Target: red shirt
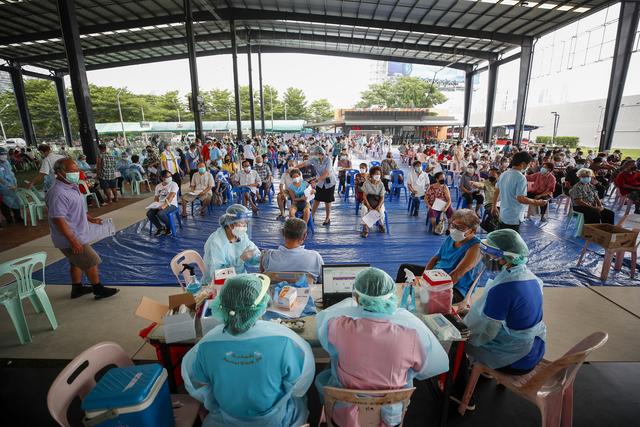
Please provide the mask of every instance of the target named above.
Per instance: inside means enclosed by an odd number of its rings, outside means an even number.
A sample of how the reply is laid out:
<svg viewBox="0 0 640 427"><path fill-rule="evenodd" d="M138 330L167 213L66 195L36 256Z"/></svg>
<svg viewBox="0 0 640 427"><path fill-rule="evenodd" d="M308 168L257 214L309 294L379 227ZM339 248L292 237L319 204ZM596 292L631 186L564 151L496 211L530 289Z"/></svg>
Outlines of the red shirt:
<svg viewBox="0 0 640 427"><path fill-rule="evenodd" d="M204 144L201 150L201 155L203 159L204 162L206 162L210 160L210 146L207 142L206 144Z"/></svg>
<svg viewBox="0 0 640 427"><path fill-rule="evenodd" d="M628 187L635 187L639 185L640 177L640 172L637 171L632 173L621 173L616 177L614 181L620 192L624 196L628 195L632 190L625 189Z"/></svg>

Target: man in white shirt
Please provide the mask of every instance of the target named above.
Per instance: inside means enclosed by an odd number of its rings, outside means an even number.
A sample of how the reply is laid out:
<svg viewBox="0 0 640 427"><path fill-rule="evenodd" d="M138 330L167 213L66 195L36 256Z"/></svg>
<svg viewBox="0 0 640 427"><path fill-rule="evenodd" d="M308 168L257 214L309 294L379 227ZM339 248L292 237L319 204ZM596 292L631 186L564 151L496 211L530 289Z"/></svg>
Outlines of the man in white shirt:
<svg viewBox="0 0 640 427"><path fill-rule="evenodd" d="M428 174L423 171L421 162L416 160L413 164L413 167L410 173L407 183L411 199L412 197L412 207L411 216L418 216L420 201L423 197L429 184L429 179Z"/></svg>
<svg viewBox="0 0 640 427"><path fill-rule="evenodd" d="M244 144L243 151L244 159L249 162L250 166L254 166L253 165L255 158L255 150L253 146L252 145L250 140L248 140L245 145Z"/></svg>
<svg viewBox="0 0 640 427"><path fill-rule="evenodd" d="M244 202L245 206L250 205L254 213L257 213L259 210L256 204L256 197L258 190L262 183L260 177L256 171L251 169L251 165L246 158L242 163L242 168L238 173L239 186L248 188L250 191L244 193Z"/></svg>
<svg viewBox="0 0 640 427"><path fill-rule="evenodd" d="M53 153L50 146L46 144L40 144L37 149L41 153L43 158L39 172L39 174L29 183L27 188L31 189L32 188L41 181L44 180L44 184L43 186L44 192L47 192L55 182L56 178L56 175L54 171L54 165L56 161L65 157L65 156Z"/></svg>
<svg viewBox="0 0 640 427"><path fill-rule="evenodd" d="M214 179L210 172L207 169L204 162L197 163L197 172L191 177L190 192L182 195L182 216L187 218L187 205L190 201L192 203L197 199L201 201L200 215L204 217L206 209L211 202L212 194L212 189L214 186Z"/></svg>
<svg viewBox="0 0 640 427"><path fill-rule="evenodd" d="M147 217L152 224L157 228L156 235L171 235L169 224L169 215L173 212L178 210L178 202L177 198L178 188L178 184L173 181L171 174L168 170L164 170L161 174L162 182L156 186L154 203L158 203L155 208L147 210Z"/></svg>

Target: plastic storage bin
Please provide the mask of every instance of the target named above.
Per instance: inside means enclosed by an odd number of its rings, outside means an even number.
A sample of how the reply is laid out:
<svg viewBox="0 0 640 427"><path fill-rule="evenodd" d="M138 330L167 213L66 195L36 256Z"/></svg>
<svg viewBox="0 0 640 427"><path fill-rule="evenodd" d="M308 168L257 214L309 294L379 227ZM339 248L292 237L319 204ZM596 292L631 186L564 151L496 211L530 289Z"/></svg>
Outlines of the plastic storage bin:
<svg viewBox="0 0 640 427"><path fill-rule="evenodd" d="M420 298L423 309L427 314L437 314L435 313L449 314L451 311L453 292L453 284L450 276L443 270L438 269L436 270L425 270L422 276L423 281L420 293Z"/></svg>
<svg viewBox="0 0 640 427"><path fill-rule="evenodd" d="M82 402L82 408L86 413L86 425L92 426L109 427L174 427L172 404L167 381L167 371L158 364L148 364L121 368L113 368L106 373Z"/></svg>

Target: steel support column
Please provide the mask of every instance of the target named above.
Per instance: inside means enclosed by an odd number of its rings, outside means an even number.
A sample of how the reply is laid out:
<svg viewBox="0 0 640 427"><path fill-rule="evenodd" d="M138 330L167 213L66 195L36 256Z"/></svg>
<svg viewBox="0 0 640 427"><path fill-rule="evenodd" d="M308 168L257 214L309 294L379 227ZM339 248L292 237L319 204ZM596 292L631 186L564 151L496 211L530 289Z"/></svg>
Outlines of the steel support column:
<svg viewBox="0 0 640 427"><path fill-rule="evenodd" d="M58 11L61 25L61 31L69 69L70 80L78 117L80 137L84 153L87 157L88 163L95 163L98 155L97 133L87 77L77 20L75 8L75 0L57 0Z"/></svg>
<svg viewBox="0 0 640 427"><path fill-rule="evenodd" d="M233 19L230 23L231 42L232 60L233 69L234 87L234 96L236 117L237 135L236 133L237 140L242 140L241 114L240 109L240 95L238 77L237 52L236 29Z"/></svg>
<svg viewBox="0 0 640 427"><path fill-rule="evenodd" d="M487 98L485 119L484 144L489 144L492 140L492 127L495 103L497 80L499 65L497 62L493 61L489 63L488 76L488 83Z"/></svg>
<svg viewBox="0 0 640 427"><path fill-rule="evenodd" d="M194 118L196 139L197 138L204 142L203 126L202 123L202 103L200 99L197 67L197 63L194 34L193 29L193 21L191 0L183 0L183 4L185 19L186 41L188 54L191 90L191 108Z"/></svg>
<svg viewBox="0 0 640 427"><path fill-rule="evenodd" d="M251 57L252 55L251 46L251 42L249 36L247 39L247 49L248 69L249 91L249 107L250 111L251 133L252 138L256 135L255 128L255 121L254 98L253 90L252 69Z"/></svg>
<svg viewBox="0 0 640 427"><path fill-rule="evenodd" d="M260 109L261 131L261 135L264 137L266 133L265 128L264 108L263 89L262 71L261 54L260 48L259 47L258 54L259 80Z"/></svg>
<svg viewBox="0 0 640 427"><path fill-rule="evenodd" d="M29 110L25 92L24 81L22 71L20 64L16 62L12 62L10 65L10 71L9 71L12 83L18 111L23 131L24 138L27 144L31 146L37 143L35 134Z"/></svg>
<svg viewBox="0 0 640 427"><path fill-rule="evenodd" d="M599 146L599 151L603 151L611 149L617 120L622 99L623 93L639 19L640 15L640 2L636 1L623 1L620 5L620 10L615 47L608 91L601 134Z"/></svg>
<svg viewBox="0 0 640 427"><path fill-rule="evenodd" d="M469 133L470 120L473 86L473 78L474 74L471 70L465 73L465 89L464 100L463 133L463 139L468 141L470 136Z"/></svg>
<svg viewBox="0 0 640 427"><path fill-rule="evenodd" d="M516 109L515 123L513 133L513 145L521 144L524 130L527 102L531 75L531 71L534 51L532 39L526 39L521 46L519 76Z"/></svg>
<svg viewBox="0 0 640 427"><path fill-rule="evenodd" d="M55 77L55 83L58 101L59 112L61 121L62 128L65 140L67 146L71 147L73 146L73 142L70 123L69 119L67 102L66 97L66 93L63 73L56 72Z"/></svg>

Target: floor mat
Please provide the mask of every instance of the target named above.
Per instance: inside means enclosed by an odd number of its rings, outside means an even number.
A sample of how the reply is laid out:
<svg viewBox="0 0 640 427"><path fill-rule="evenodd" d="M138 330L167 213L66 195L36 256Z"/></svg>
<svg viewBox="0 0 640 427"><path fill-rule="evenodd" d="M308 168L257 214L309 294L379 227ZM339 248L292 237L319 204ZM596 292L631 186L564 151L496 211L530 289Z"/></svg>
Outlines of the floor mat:
<svg viewBox="0 0 640 427"><path fill-rule="evenodd" d="M381 268L395 278L399 265L406 262L424 264L437 252L444 238L429 233L426 226L424 204L418 218L408 216L406 197L385 202L389 218L389 235L372 231L366 240L359 236L360 219L355 213L355 204L352 196L349 201L337 200L333 207L331 226L321 226L325 214L322 204L316 215L317 220L313 234L309 233L306 247L320 252L326 263L363 262ZM102 256L101 273L102 283L112 285L132 285L175 286L176 281L169 267L170 260L179 252L186 249L194 249L202 254L205 241L218 227L218 220L225 210L225 206L215 208L213 213L202 218L198 216L183 219L183 226L176 237L155 237L150 234L147 219L140 221L95 244L94 248ZM620 273L612 271L606 284L598 280L603 260L602 253L594 247L587 253L583 266L575 267L584 241L572 236L573 230L566 227L566 216L552 207L548 222L541 223L536 219L523 222L521 232L530 249L529 267L549 286L583 286L587 285L628 286L640 286L640 279L630 280L628 259ZM278 213L274 200L272 204L260 205L261 210L253 225L253 241L262 249L276 248L282 241L281 232L282 222L275 219ZM68 262L64 259L47 267L47 282L53 284L69 283ZM142 219L146 212L139 212Z"/></svg>

